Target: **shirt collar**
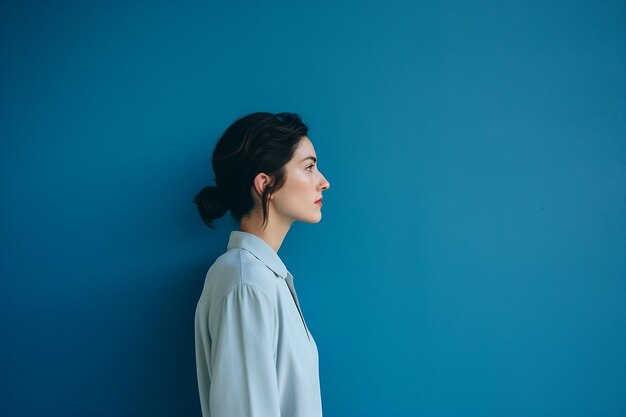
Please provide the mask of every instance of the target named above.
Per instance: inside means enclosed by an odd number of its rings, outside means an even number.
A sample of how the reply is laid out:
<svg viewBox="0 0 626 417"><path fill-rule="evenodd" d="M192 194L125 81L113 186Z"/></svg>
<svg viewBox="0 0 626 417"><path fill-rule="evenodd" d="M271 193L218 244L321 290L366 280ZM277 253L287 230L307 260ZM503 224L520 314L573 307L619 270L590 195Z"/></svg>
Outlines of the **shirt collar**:
<svg viewBox="0 0 626 417"><path fill-rule="evenodd" d="M267 242L261 238L251 233L234 230L231 232L228 244L227 249L236 248L240 248L245 249L261 261L270 269L283 279L286 279L290 274L279 256Z"/></svg>

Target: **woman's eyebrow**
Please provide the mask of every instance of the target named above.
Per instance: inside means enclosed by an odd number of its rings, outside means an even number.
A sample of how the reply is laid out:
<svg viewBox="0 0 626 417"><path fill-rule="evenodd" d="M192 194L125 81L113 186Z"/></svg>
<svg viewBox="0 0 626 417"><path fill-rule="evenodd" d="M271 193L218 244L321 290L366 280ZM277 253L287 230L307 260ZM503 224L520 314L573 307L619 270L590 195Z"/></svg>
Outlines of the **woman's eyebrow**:
<svg viewBox="0 0 626 417"><path fill-rule="evenodd" d="M302 162L308 159L314 160L313 161L315 164L317 160L315 157L311 156L308 156L306 157L299 162Z"/></svg>

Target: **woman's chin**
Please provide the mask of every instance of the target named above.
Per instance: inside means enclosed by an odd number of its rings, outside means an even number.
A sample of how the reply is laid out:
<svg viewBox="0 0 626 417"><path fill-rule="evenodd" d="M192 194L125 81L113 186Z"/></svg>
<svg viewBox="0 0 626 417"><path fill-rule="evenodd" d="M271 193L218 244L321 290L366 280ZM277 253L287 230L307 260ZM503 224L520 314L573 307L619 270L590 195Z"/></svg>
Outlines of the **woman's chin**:
<svg viewBox="0 0 626 417"><path fill-rule="evenodd" d="M310 216L305 218L301 218L300 221L305 223L314 224L321 222L322 216L321 212L316 215Z"/></svg>

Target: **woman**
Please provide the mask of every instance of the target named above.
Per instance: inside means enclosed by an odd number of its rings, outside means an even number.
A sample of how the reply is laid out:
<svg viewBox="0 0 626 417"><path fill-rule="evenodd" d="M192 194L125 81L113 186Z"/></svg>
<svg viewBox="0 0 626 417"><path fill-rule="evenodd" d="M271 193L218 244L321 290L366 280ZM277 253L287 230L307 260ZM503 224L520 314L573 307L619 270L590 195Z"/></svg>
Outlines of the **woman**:
<svg viewBox="0 0 626 417"><path fill-rule="evenodd" d="M196 361L200 397L203 416L220 417L297 417L322 416L317 346L305 323L291 275L277 253L293 221L316 223L321 220L322 192L331 186L317 167L316 151L307 135L308 129L296 113L259 113L248 114L234 122L223 134L215 148L212 161L217 185L203 188L195 198L202 220L211 228L213 219L223 216L229 209L240 228L231 232L226 252L219 257L208 271L195 314Z"/></svg>

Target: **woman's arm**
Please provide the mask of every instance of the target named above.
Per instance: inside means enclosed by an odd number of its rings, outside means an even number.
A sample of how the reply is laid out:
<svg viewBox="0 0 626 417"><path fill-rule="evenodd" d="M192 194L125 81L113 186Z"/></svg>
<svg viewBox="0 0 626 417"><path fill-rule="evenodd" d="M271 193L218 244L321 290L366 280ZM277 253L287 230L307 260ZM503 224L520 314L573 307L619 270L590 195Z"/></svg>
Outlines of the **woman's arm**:
<svg viewBox="0 0 626 417"><path fill-rule="evenodd" d="M211 353L212 373L210 387L210 417L271 417L280 415L274 347L274 341L276 333L276 318L272 304L266 295L257 287L247 284L240 284L226 294L219 308L214 310L210 319L212 331L212 346Z"/></svg>

